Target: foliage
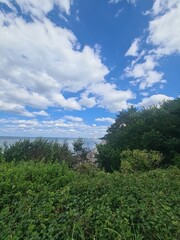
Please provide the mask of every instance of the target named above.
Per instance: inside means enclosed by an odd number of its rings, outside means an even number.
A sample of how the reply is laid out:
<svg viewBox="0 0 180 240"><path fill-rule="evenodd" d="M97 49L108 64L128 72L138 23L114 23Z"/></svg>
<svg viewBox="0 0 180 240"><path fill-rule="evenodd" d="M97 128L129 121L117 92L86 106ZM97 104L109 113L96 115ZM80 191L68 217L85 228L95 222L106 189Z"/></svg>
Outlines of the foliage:
<svg viewBox="0 0 180 240"><path fill-rule="evenodd" d="M28 140L30 139L21 140L11 145L6 145L4 149L3 154L5 161L9 162L13 160L18 161L22 161L22 160L26 161L33 160L42 160L45 162L52 161L52 162L56 161L60 162L65 161L69 164L71 165L72 159L72 155L66 143L62 144L61 144L56 141L52 141L48 139L42 138L38 138L33 141Z"/></svg>
<svg viewBox="0 0 180 240"><path fill-rule="evenodd" d="M0 239L15 239L22 240L26 239L33 240L57 239L66 240L72 239L77 240L83 239L90 240L95 239L108 240L117 239L126 240L139 239L154 240L158 239L169 240L175 240L179 238L180 232L179 233L180 226L179 219L180 211L179 207L180 185L180 169L174 168L163 170L155 170L143 173L127 174L123 174L116 172L111 174L97 171L94 175L83 174L71 170L64 164L36 162L31 161L29 162L9 163L5 162L0 164Z"/></svg>
<svg viewBox="0 0 180 240"><path fill-rule="evenodd" d="M100 168L105 170L107 172L113 172L115 170L119 170L120 168L120 151L117 150L112 147L108 144L101 144L97 145L98 154L97 155L97 161Z"/></svg>
<svg viewBox="0 0 180 240"><path fill-rule="evenodd" d="M164 158L162 165L168 165L173 164L173 159L175 155L180 154L180 98L174 100L165 102L159 107L155 106L145 109L137 110L136 108L132 107L126 111L121 111L117 117L115 123L111 125L106 134L104 138L108 144L114 149L121 151L129 149L132 150L137 149L142 150L147 149L148 151L152 150L161 152L163 154Z"/></svg>
<svg viewBox="0 0 180 240"><path fill-rule="evenodd" d="M180 154L176 154L173 159L173 161L174 165L178 167L179 169L180 167Z"/></svg>
<svg viewBox="0 0 180 240"><path fill-rule="evenodd" d="M73 142L73 147L75 159L74 157L75 163L76 164L87 162L86 161L87 159L87 155L88 151L86 147L84 147L85 141L81 138L79 138Z"/></svg>
<svg viewBox="0 0 180 240"><path fill-rule="evenodd" d="M79 165L78 164L75 168L75 170L82 174L92 175L93 176L99 171L101 170L94 164L89 162L90 163L83 163Z"/></svg>
<svg viewBox="0 0 180 240"><path fill-rule="evenodd" d="M156 168L159 166L163 159L162 154L158 153L160 152L154 151L152 150L148 152L147 150L125 150L120 153L121 162L121 170L123 173L128 172L144 171L148 171Z"/></svg>
<svg viewBox="0 0 180 240"><path fill-rule="evenodd" d="M0 149L0 163L4 161L3 150L1 146Z"/></svg>

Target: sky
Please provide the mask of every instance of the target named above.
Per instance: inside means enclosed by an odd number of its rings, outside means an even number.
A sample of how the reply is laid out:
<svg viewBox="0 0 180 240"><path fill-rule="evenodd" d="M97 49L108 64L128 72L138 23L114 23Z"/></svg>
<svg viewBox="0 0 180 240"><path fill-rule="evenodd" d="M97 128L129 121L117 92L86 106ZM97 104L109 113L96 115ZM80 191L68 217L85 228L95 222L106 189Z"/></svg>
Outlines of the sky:
<svg viewBox="0 0 180 240"><path fill-rule="evenodd" d="M114 121L119 111L125 110L133 105L139 109L158 104L163 101L174 99L180 96L180 0L0 0L0 136L34 136L75 138L79 137L88 138L98 138L103 137L107 129Z"/></svg>

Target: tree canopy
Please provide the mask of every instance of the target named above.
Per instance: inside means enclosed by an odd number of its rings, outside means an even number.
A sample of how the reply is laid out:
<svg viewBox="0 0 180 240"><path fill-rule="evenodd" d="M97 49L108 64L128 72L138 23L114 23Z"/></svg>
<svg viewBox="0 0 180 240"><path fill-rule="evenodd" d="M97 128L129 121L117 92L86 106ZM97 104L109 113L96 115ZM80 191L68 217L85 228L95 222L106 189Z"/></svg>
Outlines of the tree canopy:
<svg viewBox="0 0 180 240"><path fill-rule="evenodd" d="M133 150L137 149L142 150L147 149L145 150L152 151L150 150L158 151L163 154L164 158L163 164L167 165L172 164L175 157L180 154L180 98L166 102L164 102L159 106L155 106L148 108L144 108L139 110L134 107L129 108L127 111L121 111L117 116L115 122L111 125L103 139L105 139L107 144L105 145L109 148L110 147L116 150L121 152L126 149ZM101 153L101 145L99 149Z"/></svg>

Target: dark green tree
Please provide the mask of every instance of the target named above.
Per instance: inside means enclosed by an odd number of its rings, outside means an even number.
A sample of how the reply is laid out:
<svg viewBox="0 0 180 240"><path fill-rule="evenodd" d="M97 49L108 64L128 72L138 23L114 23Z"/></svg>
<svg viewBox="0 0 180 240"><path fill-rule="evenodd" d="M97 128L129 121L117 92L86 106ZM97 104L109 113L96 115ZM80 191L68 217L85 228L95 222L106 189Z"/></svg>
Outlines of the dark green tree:
<svg viewBox="0 0 180 240"><path fill-rule="evenodd" d="M86 162L87 158L88 149L83 145L85 145L85 141L81 138L76 139L78 140L73 141L73 148L74 152L75 164L83 163Z"/></svg>
<svg viewBox="0 0 180 240"><path fill-rule="evenodd" d="M168 165L173 164L174 158L180 154L180 99L179 98L169 101L164 102L159 106L154 106L149 108L137 109L133 107L130 108L126 111L121 111L117 116L114 124L111 125L104 137L106 141L109 149L109 146L115 150L113 151L119 151L121 152L126 149L133 150L137 149L150 151L152 150L157 151L163 154L164 158L162 165ZM98 159L102 158L99 155ZM119 161L118 157L116 161ZM114 166L114 163L111 164ZM98 154L101 155L101 153Z"/></svg>
<svg viewBox="0 0 180 240"><path fill-rule="evenodd" d="M98 155L97 153L97 158L98 166L106 172L113 172L115 170L120 170L120 151L119 151L108 144L101 144L97 145Z"/></svg>

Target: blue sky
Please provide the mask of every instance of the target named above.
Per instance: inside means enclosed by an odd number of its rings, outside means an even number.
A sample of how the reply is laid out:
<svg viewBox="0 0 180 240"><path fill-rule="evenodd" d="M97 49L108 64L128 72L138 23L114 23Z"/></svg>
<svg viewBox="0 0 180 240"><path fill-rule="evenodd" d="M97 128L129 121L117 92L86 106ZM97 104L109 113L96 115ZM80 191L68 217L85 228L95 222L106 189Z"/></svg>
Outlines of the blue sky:
<svg viewBox="0 0 180 240"><path fill-rule="evenodd" d="M104 136L107 129L113 122L118 112L134 105L138 108L156 105L165 100L173 99L180 96L180 0L174 0L72 0L0 0L0 136L39 136L62 137L86 137L95 138Z"/></svg>

